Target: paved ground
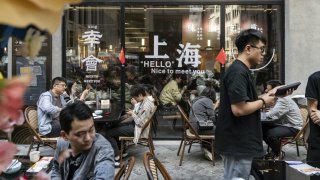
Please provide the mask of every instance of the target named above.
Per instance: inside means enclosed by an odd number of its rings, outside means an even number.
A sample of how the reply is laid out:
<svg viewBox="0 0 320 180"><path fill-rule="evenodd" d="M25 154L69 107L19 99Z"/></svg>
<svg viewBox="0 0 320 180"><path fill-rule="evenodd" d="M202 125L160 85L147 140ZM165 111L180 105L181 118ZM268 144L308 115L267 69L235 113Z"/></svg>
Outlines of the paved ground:
<svg viewBox="0 0 320 180"><path fill-rule="evenodd" d="M177 156L177 152L179 145L180 141L155 141L156 155L166 168L174 180L212 180L218 180L222 179L223 173L223 166L221 158L217 157L215 166L212 165L212 162L205 159L199 145L193 145L190 153L186 152L182 166L179 166L179 157ZM148 151L148 147L139 146L132 147L128 150L129 156L133 154L136 158L136 163L133 170L131 174L130 180L143 180L147 178L143 164L143 152ZM304 160L306 156L306 151L304 147L300 145L300 157L297 156L296 151L295 145L286 145L283 149L286 153L285 160ZM44 150L42 147L41 151L42 155L49 155L53 153L52 149L45 148ZM27 146L21 146L20 154L24 154L27 150Z"/></svg>

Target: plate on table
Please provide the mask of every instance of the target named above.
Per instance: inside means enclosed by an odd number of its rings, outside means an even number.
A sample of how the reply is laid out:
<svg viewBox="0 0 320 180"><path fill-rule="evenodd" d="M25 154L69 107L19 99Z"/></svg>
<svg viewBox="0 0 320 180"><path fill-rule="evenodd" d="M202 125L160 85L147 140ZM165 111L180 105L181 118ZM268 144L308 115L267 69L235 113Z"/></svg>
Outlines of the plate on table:
<svg viewBox="0 0 320 180"><path fill-rule="evenodd" d="M96 101L85 101L85 104L88 105L92 105L96 104Z"/></svg>
<svg viewBox="0 0 320 180"><path fill-rule="evenodd" d="M11 163L3 172L3 173L8 174L13 174L17 172L21 169L22 163L17 160L18 159L13 159Z"/></svg>

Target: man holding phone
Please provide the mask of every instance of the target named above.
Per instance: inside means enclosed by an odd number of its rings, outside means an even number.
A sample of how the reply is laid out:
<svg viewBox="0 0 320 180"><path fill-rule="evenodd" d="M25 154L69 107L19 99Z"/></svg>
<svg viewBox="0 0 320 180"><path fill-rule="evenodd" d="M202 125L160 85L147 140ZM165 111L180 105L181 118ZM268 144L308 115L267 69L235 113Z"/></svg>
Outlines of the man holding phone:
<svg viewBox="0 0 320 180"><path fill-rule="evenodd" d="M319 104L320 96L320 71L318 71L309 76L307 85L305 97L308 99L308 108L311 120L309 126L310 124L310 134L308 140L307 161L320 161L320 108L320 102Z"/></svg>

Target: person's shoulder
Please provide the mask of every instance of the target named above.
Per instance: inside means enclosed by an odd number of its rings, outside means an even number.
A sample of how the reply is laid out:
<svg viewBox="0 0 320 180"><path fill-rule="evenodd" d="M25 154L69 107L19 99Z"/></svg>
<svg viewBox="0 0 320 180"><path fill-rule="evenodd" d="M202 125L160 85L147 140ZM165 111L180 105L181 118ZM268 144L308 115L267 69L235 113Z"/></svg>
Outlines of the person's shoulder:
<svg viewBox="0 0 320 180"><path fill-rule="evenodd" d="M318 72L315 72L309 76L309 79L316 80L316 79L320 79L320 71L316 71Z"/></svg>
<svg viewBox="0 0 320 180"><path fill-rule="evenodd" d="M51 96L51 95L50 91L46 91L42 93L41 96Z"/></svg>
<svg viewBox="0 0 320 180"><path fill-rule="evenodd" d="M111 148L111 144L110 143L105 137L98 133L96 133L96 138L94 144L94 146L99 147L106 147L110 146Z"/></svg>
<svg viewBox="0 0 320 180"><path fill-rule="evenodd" d="M67 149L68 148L70 143L68 143L70 142L66 140L60 137L59 136L57 143L57 148L60 149Z"/></svg>

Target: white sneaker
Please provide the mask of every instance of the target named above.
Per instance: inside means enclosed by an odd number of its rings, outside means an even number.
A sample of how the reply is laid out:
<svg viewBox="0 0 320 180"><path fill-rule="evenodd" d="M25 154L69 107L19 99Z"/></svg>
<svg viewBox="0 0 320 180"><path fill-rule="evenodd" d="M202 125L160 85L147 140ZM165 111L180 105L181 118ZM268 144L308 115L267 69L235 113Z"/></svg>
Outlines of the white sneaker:
<svg viewBox="0 0 320 180"><path fill-rule="evenodd" d="M120 167L120 162L119 161L115 161L115 166L116 168Z"/></svg>
<svg viewBox="0 0 320 180"><path fill-rule="evenodd" d="M124 158L128 156L128 153L126 152L122 154L123 159Z"/></svg>
<svg viewBox="0 0 320 180"><path fill-rule="evenodd" d="M203 147L204 151L204 154L205 158L211 161L213 160L212 154L208 149L204 148Z"/></svg>

